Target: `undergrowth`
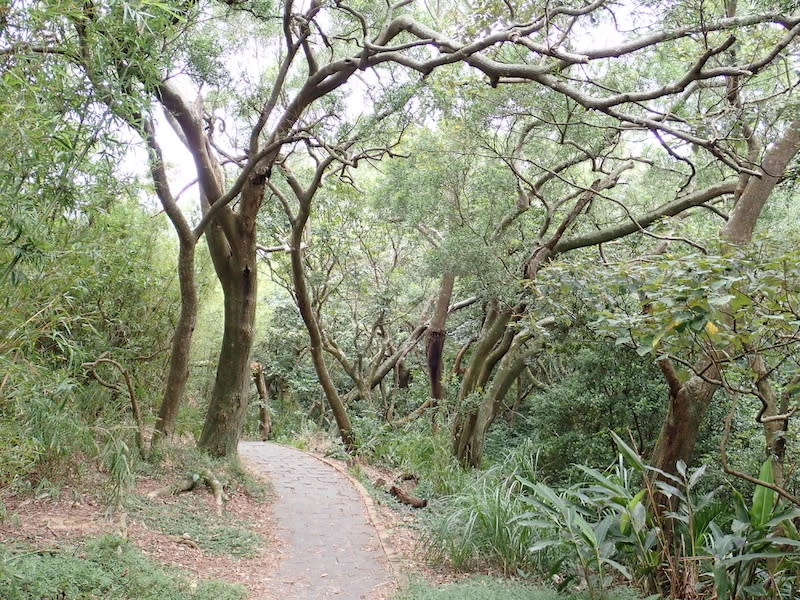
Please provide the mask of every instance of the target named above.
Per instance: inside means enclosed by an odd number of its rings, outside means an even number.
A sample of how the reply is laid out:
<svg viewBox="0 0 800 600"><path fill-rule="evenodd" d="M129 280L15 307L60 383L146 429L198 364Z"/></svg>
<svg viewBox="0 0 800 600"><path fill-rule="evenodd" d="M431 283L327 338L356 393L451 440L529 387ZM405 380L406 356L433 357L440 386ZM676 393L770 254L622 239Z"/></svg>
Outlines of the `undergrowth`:
<svg viewBox="0 0 800 600"><path fill-rule="evenodd" d="M507 575L526 573L535 568L542 571L542 566L528 548L534 543L530 529L516 526L515 519L526 509L520 494L519 478L536 478L536 453L526 444L522 444L488 469L471 473L469 483L434 505L428 523L426 541L430 558L437 562L447 562L458 570L500 570Z"/></svg>
<svg viewBox="0 0 800 600"><path fill-rule="evenodd" d="M246 523L225 514L220 518L205 504L199 506L193 497L175 498L167 505L158 505L143 501L133 503L129 512L134 518L144 521L147 526L173 536L184 537L197 544L199 548L211 554L250 558L256 556L264 541L261 537L249 530Z"/></svg>
<svg viewBox="0 0 800 600"><path fill-rule="evenodd" d="M436 587L420 581L413 581L398 593L394 600L558 600L585 600L588 596L584 593L568 594L518 581L503 580L489 577L479 577L464 581ZM608 594L609 600L631 600L637 597L629 590L621 589Z"/></svg>
<svg viewBox="0 0 800 600"><path fill-rule="evenodd" d="M243 600L247 595L241 586L215 581L194 582L176 571L174 567L165 568L156 565L134 546L123 539L115 536L105 536L86 541L78 546L53 548L48 550L19 546L0 545L0 598L7 600L53 599L86 600L101 598L105 600Z"/></svg>
<svg viewBox="0 0 800 600"><path fill-rule="evenodd" d="M448 427L442 427L433 433L427 420L418 421L405 426L396 427L374 419L361 417L352 419L359 444L359 453L373 464L384 465L411 473L419 478L419 486L414 493L423 497L437 497L454 493L464 488L471 480L470 474L461 467L453 457L450 447L450 436Z"/></svg>

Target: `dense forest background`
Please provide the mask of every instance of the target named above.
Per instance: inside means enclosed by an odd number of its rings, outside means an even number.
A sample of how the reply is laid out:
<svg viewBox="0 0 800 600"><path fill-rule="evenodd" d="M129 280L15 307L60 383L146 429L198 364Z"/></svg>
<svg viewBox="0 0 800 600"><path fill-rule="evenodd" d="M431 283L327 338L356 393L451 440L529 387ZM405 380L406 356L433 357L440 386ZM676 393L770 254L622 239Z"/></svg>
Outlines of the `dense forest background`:
<svg viewBox="0 0 800 600"><path fill-rule="evenodd" d="M251 1L15 2L0 3L0 204L0 277L4 306L0 314L0 487L14 494L41 494L97 464L108 480L109 502L120 507L142 464L159 462L175 445L196 444L210 458L230 458L243 436L293 441L321 431L335 438L339 453L407 469L420 479L419 495L440 499L428 526L432 553L460 569L492 569L579 584L594 597L623 582L646 594L686 598L798 597L798 435L792 423L797 404L800 285L796 155L799 149L797 47L800 18L791 2L425 2Z"/></svg>

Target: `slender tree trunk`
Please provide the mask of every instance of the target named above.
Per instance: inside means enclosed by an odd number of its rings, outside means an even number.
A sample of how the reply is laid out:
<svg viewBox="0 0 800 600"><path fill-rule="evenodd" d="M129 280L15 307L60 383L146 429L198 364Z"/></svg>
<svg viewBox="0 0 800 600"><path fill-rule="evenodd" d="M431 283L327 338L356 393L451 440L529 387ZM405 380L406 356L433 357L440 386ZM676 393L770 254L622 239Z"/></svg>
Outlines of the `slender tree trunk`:
<svg viewBox="0 0 800 600"><path fill-rule="evenodd" d="M146 120L143 124L144 138L148 146L150 169L157 195L178 236L179 241L178 274L180 288L181 306L179 318L174 333L168 373L163 397L151 442L151 449L155 450L163 439L170 439L174 436L177 418L189 374L189 362L192 338L196 324L198 305L194 263L197 236L184 216L171 192L163 160L161 149L156 139L152 122Z"/></svg>
<svg viewBox="0 0 800 600"><path fill-rule="evenodd" d="M442 383L443 359L443 354L446 337L446 324L448 313L448 309L452 295L455 278L454 272L448 271L443 276L441 282L433 317L427 332L427 344L426 349L431 389L431 397L434 401L434 407L437 401L444 398L444 391Z"/></svg>
<svg viewBox="0 0 800 600"><path fill-rule="evenodd" d="M792 121L781 137L767 151L761 164L761 177L750 177L744 192L734 208L730 218L721 233L723 239L736 244L744 245L750 242L759 217L766 202L777 184L783 176L787 167L798 151L800 144L800 121Z"/></svg>
<svg viewBox="0 0 800 600"><path fill-rule="evenodd" d="M221 350L218 362L215 383L204 427L198 445L214 456L226 456L235 455L247 412L250 378L249 362L253 340L256 300L256 278L254 269L242 269L237 278L226 282L224 304L225 323Z"/></svg>
<svg viewBox="0 0 800 600"><path fill-rule="evenodd" d="M272 380L266 378L263 365L255 361L252 365L252 373L260 401L259 414L259 429L262 441L268 441L271 435L272 425L270 411L270 393L269 388Z"/></svg>
<svg viewBox="0 0 800 600"><path fill-rule="evenodd" d="M320 327L313 309L310 294L308 289L304 263L304 253L302 245L303 230L308 217L307 212L303 212L292 224L291 253L292 274L295 296L295 300L309 335L309 348L311 356L317 375L335 419L345 449L349 452L355 451L355 440L349 417L328 370L325 360L322 335Z"/></svg>
<svg viewBox="0 0 800 600"><path fill-rule="evenodd" d="M151 444L155 450L162 439L171 440L174 436L178 414L188 378L191 343L196 324L198 305L194 263L196 243L180 240L178 267L181 298L181 310L174 334L165 391L160 407Z"/></svg>

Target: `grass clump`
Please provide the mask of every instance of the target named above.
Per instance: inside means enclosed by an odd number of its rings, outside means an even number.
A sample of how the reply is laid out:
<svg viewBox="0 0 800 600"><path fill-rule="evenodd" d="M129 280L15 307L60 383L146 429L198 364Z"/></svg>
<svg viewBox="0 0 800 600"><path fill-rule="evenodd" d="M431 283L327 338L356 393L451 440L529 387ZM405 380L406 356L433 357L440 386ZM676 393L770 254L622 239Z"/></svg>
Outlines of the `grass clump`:
<svg viewBox="0 0 800 600"><path fill-rule="evenodd" d="M432 559L448 563L458 570L473 570L498 569L507 574L527 573L534 569L546 572L550 570L537 563L541 558L529 551L534 541L531 528L519 525L519 517L528 509L521 496L519 478L536 478L537 467L535 450L528 445L522 444L493 466L484 471L470 473L470 482L454 493L442 499L433 506L433 514L427 524L426 542Z"/></svg>
<svg viewBox="0 0 800 600"><path fill-rule="evenodd" d="M7 600L29 600L33 598L67 598L71 600L87 600L101 598L108 600L244 600L246 593L243 587L222 582L193 582L175 571L174 567L162 568L151 562L136 547L118 536L106 536L89 540L77 547L42 550L0 545L0 598Z"/></svg>

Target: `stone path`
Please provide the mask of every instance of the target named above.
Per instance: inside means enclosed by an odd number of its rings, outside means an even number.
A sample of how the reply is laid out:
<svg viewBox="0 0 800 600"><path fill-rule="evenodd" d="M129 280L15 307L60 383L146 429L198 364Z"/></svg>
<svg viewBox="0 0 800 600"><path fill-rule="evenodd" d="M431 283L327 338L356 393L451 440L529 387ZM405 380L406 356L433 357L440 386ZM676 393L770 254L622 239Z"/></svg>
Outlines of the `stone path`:
<svg viewBox="0 0 800 600"><path fill-rule="evenodd" d="M258 600L372 600L385 597L385 592L392 587L393 575L379 536L369 519L364 501L350 480L332 466L313 456L293 448L262 442L242 442L239 447L240 455L255 464L270 477L277 497L273 505L275 519L280 529L277 534L283 542L281 559L277 569L269 577L274 583L274 596Z"/></svg>

